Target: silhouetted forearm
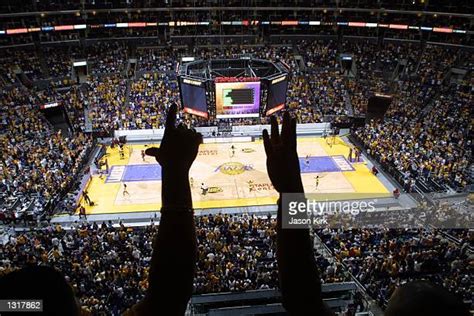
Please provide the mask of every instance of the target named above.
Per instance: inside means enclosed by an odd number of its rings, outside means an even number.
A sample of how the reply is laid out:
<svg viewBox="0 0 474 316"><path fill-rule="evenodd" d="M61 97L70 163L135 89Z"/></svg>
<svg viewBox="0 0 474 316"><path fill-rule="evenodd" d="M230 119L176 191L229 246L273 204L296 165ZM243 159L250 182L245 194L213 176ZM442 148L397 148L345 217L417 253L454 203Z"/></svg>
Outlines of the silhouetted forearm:
<svg viewBox="0 0 474 316"><path fill-rule="evenodd" d="M152 304L154 311L170 314L184 314L188 302L192 294L197 250L196 236L193 212L182 211L192 208L192 201L188 178L188 173L170 172L163 171L163 179L162 198L164 210L161 215L160 225L155 241L149 278L149 287L147 298Z"/></svg>
<svg viewBox="0 0 474 316"><path fill-rule="evenodd" d="M278 205L277 251L277 260L281 290L283 298L283 304L288 313L292 315L332 315L323 303L321 293L321 285L319 271L314 257L313 246L309 233L309 229L282 229L282 205L280 199Z"/></svg>

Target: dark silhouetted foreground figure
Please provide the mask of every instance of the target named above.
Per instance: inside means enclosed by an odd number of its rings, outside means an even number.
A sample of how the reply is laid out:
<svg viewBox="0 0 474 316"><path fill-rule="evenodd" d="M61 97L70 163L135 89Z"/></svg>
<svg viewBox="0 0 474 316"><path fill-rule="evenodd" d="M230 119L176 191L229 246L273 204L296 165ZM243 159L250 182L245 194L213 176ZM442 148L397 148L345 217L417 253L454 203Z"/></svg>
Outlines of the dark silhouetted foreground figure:
<svg viewBox="0 0 474 316"><path fill-rule="evenodd" d="M4 300L7 299L34 299L43 300L43 315L60 316L69 315L73 316L80 315L80 309L76 301L71 287L60 272L51 267L41 266L29 266L20 270L12 272L4 276L0 280L0 299ZM23 313L15 312L14 315L31 315L31 313ZM32 313L37 315L42 313Z"/></svg>
<svg viewBox="0 0 474 316"><path fill-rule="evenodd" d="M408 283L397 289L389 300L389 304L385 312L385 316L396 316L400 315L409 316L429 315L434 316L457 315L462 316L466 316L470 315L467 307L456 297L443 288L426 281L416 281Z"/></svg>
<svg viewBox="0 0 474 316"><path fill-rule="evenodd" d="M176 126L177 105L172 105L168 112L165 131L160 148L150 148L145 151L147 155L154 156L162 168L162 205L160 226L154 241L152 260L149 275L149 287L144 299L126 311L123 315L183 315L192 293L197 254L196 236L189 179L189 170L197 155L199 146L202 142L202 135L181 125ZM282 206L279 202L278 213L277 246L277 257L281 290L285 309L292 315L333 315L322 299L320 277L313 252L309 229L282 229ZM61 274L52 268L44 267L29 267L14 272L0 279L0 299L43 299L45 315L79 315L79 309L74 297L72 289ZM296 131L296 121L285 112L281 134L275 116L271 120L271 138L266 129L263 133L264 145L267 158L267 168L272 184L279 193L300 193L302 198L304 193L297 152ZM427 282L420 281L404 285L393 294L386 312L387 316L431 316L444 315L461 316L468 315L467 310L459 300L444 289L434 286Z"/></svg>

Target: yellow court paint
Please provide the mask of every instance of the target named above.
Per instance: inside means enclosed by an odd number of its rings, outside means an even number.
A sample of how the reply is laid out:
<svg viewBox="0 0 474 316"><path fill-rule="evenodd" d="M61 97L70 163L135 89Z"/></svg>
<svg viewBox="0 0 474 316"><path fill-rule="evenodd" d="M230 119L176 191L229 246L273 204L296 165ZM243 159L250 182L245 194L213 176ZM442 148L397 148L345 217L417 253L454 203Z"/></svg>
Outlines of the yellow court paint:
<svg viewBox="0 0 474 316"><path fill-rule="evenodd" d="M217 144L202 144L198 156L190 171L194 208L198 209L230 207L238 207L275 204L278 196L272 187L266 172L266 158L261 140L246 143L234 143L235 150L232 154L231 143ZM123 183L105 183L105 177L94 176L88 186L89 197L96 203L93 207L86 206L86 214L98 214L152 211L160 210L161 205L161 180L126 182L128 194L124 194ZM364 163L351 164L355 171L346 171L311 173L303 173L302 178L306 193L343 193L347 194L364 193L374 197L389 194L388 190L371 172ZM313 156L343 156L347 158L350 146L339 137L335 139L334 145L330 146L327 139L314 137L300 137L298 141L298 152L300 157ZM152 165L158 163L151 157L146 157L144 162L141 156L141 151L151 146L159 146L157 144L146 145L126 145L124 152L125 157L121 159L117 148L108 148L106 158L110 167L115 166L142 165ZM207 195L202 195L201 186L202 182L209 189ZM319 182L316 188L315 177L319 174Z"/></svg>

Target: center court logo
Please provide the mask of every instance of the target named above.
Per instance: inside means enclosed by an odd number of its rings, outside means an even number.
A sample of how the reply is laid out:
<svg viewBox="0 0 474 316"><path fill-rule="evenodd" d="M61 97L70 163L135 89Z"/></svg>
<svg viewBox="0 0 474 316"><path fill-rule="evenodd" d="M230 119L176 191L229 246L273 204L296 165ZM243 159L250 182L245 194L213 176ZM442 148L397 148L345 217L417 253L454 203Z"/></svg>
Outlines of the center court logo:
<svg viewBox="0 0 474 316"><path fill-rule="evenodd" d="M245 165L239 162L227 162L217 167L215 171L219 171L224 174L229 175L236 175L244 173L242 172L253 170L253 166L251 165Z"/></svg>

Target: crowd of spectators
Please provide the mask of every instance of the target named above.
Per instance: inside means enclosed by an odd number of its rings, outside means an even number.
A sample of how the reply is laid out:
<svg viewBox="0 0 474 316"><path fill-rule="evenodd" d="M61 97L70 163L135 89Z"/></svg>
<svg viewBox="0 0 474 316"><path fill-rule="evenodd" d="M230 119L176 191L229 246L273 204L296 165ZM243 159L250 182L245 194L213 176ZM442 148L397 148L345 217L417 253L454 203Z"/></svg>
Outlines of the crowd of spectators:
<svg viewBox="0 0 474 316"><path fill-rule="evenodd" d="M455 12L461 12L467 6L472 4L468 1L460 1L426 2L407 3L403 2L393 2L384 0L375 2L369 1L357 1L353 0L335 1L327 1L323 3L314 3L311 1L300 1L297 3L291 0L278 1L274 0L268 1L259 0L252 3L259 7L271 6L294 7L296 4L304 7L319 6L342 8L352 8L375 9L384 8L398 10L405 10ZM1 5L2 11L11 13L16 12L47 11L64 10L78 10L82 8L80 5L73 1L67 0L52 2L18 3L11 1L7 1ZM84 9L135 9L145 8L151 4L146 1L133 1L122 0L112 3L99 1L87 2ZM170 2L163 0L153 2L156 7L203 7L207 7L211 6L207 1L203 0L195 1L191 4L184 0ZM229 6L236 7L245 6L239 1L231 0L225 3L212 3L212 7L222 7ZM409 15L405 19L409 21L418 19ZM142 13L142 18L147 17L146 13Z"/></svg>
<svg viewBox="0 0 474 316"><path fill-rule="evenodd" d="M180 55L179 50L164 47L159 49L154 49L148 48L138 49L136 53L137 56L138 68L139 71L148 72L174 72L177 62L180 62L175 58Z"/></svg>
<svg viewBox="0 0 474 316"><path fill-rule="evenodd" d="M327 41L311 41L303 40L298 46L298 54L304 57L305 66L311 69L318 68L324 68L333 69L339 67L338 60L338 56L341 52L338 50L338 46L336 42L331 40Z"/></svg>
<svg viewBox="0 0 474 316"><path fill-rule="evenodd" d="M444 48L426 45L417 63L413 55L407 52L417 52L408 46L394 59L408 59L406 75L399 78L394 98L384 120L380 121L372 121L363 128L357 130L355 134L367 149L368 153L384 164L392 166L400 173L402 181L406 189L412 187L416 180L434 180L436 184L447 185L455 189L466 187L470 180L469 169L471 153L469 149L471 145L469 124L470 108L472 101L472 92L469 87L469 76L462 82L450 84L442 81L450 68L463 63L465 56L460 50ZM366 84L356 81L350 81L349 86L352 102L356 115L366 110L368 97L374 92L383 92L378 89L370 90L374 85Z"/></svg>
<svg viewBox="0 0 474 316"><path fill-rule="evenodd" d="M122 73L126 69L127 63L127 47L119 42L114 42L110 43L106 42L97 44L87 47L87 60L91 62L92 67L91 68L92 74L97 75L97 74L116 73Z"/></svg>
<svg viewBox="0 0 474 316"><path fill-rule="evenodd" d="M18 83L17 73L21 72L27 76L30 80L34 80L44 78L44 73L38 56L35 50L28 48L26 49L16 49L8 50L4 49L1 51L0 64L0 68L2 71L0 75L5 85L8 85Z"/></svg>
<svg viewBox="0 0 474 316"><path fill-rule="evenodd" d="M417 95L412 91L405 91L405 94L395 101L396 106L389 111L385 121L381 122L374 120L355 133L368 150L369 154L375 157L381 162L394 166L403 176L403 181L407 184L412 183L417 179L430 179L442 184L446 184L454 188L466 187L470 180L469 171L472 141L469 137L469 125L471 114L472 95L467 82L446 88L428 109L422 110L427 95L420 89Z"/></svg>
<svg viewBox="0 0 474 316"><path fill-rule="evenodd" d="M275 227L276 219L241 216L222 215L218 214L214 216L204 216L199 218L197 222L198 254L198 271L195 282L195 292L200 293L206 293L276 288L278 281L275 258L275 242L276 234Z"/></svg>
<svg viewBox="0 0 474 316"><path fill-rule="evenodd" d="M275 259L276 225L276 219L269 217L220 215L212 216L202 216L197 219L198 256L198 271L195 283L195 293L207 293L227 291L241 291L257 289L270 289L278 287L278 278ZM331 263L319 253L316 259L319 264L322 279L326 282L341 282L348 279L342 272L342 267L337 264Z"/></svg>
<svg viewBox="0 0 474 316"><path fill-rule="evenodd" d="M52 265L63 272L77 295L83 308L94 314L105 312L116 316L142 298L148 285L147 279L152 249L152 237L160 227L152 222L150 226L133 228L124 226L114 227L110 222L100 224L76 223L70 230L66 230L57 225L31 231L12 234L5 244L0 244L0 276L26 264ZM198 251L197 272L194 285L196 294L263 289L273 289L278 287L278 276L276 264L276 218L241 215L218 214L196 217L196 229L199 246ZM349 280L339 263L332 263L318 254L316 258L324 282L340 282Z"/></svg>
<svg viewBox="0 0 474 316"><path fill-rule="evenodd" d="M22 70L23 73L31 80L39 79L44 77L43 68L37 55L34 51L22 50L18 50L20 51L15 51L13 58L11 60L16 67Z"/></svg>
<svg viewBox="0 0 474 316"><path fill-rule="evenodd" d="M52 226L42 229L10 236L8 243L1 245L2 251L2 273L7 273L25 264L45 264L54 266L64 273L75 291L83 308L93 314L107 313L117 315L142 297L147 284L146 277L152 250L151 239L156 230L154 226L134 230L123 228L116 229L104 223L100 227L96 224L78 226L69 231L65 231L59 226Z"/></svg>
<svg viewBox="0 0 474 316"><path fill-rule="evenodd" d="M43 53L45 57L46 62L48 71L50 77L66 77L71 76L72 68L72 64L75 59L79 59L81 55L81 51L79 47L71 46L56 46L52 47L47 47L43 48Z"/></svg>
<svg viewBox="0 0 474 316"><path fill-rule="evenodd" d="M70 132L85 132L85 124L84 107L87 102L83 102L85 101L83 90L78 86L69 86L58 89L51 86L45 89L31 89L30 92L33 103L38 106L44 105L52 103L56 103L61 106L63 106L68 115L69 121L71 125L69 129Z"/></svg>
<svg viewBox="0 0 474 316"><path fill-rule="evenodd" d="M79 131L86 132L85 121L85 103L87 103L82 100L85 100L85 92L81 88L76 86L72 86L64 92L61 96L61 100L68 114L72 129L75 131Z"/></svg>
<svg viewBox="0 0 474 316"><path fill-rule="evenodd" d="M160 73L146 74L141 78L135 81L131 84L130 97L129 103L125 115L131 119L125 122L124 128L129 129L158 128L163 127L164 121L164 116L166 105L179 100L179 90L177 84L176 75L169 72L158 72Z"/></svg>
<svg viewBox="0 0 474 316"><path fill-rule="evenodd" d="M110 223L74 223L70 229L66 230L57 225L24 232L11 232L7 239L0 247L1 275L28 264L51 265L62 271L73 288L83 308L93 314L107 312L117 315L142 298L147 286L147 279L152 249L152 237L160 227L152 222L146 227L126 227L122 224L115 226ZM426 279L442 285L464 299L470 300L470 287L468 246L472 245L472 235L465 229L449 230L461 242L455 243L445 237L442 231L413 228L399 229L387 229L382 226L347 230L326 228L315 231L337 260L330 260L320 254L315 255L323 283L341 282L350 280L349 272L359 280L370 295L384 306L395 289L405 283L415 279ZM197 271L194 283L194 293L198 294L278 288L278 276L276 262L276 219L270 216L217 214L196 217L196 232L198 243Z"/></svg>
<svg viewBox="0 0 474 316"><path fill-rule="evenodd" d="M7 59L0 59L0 87L6 86L8 85L12 85L17 84L18 80L14 71L14 66L10 64L9 60Z"/></svg>
<svg viewBox="0 0 474 316"><path fill-rule="evenodd" d="M408 74L413 74L419 58L417 49L415 44L408 44L404 43L396 44L388 42L380 46L376 42L366 41L358 43L350 43L344 44L342 49L344 53L351 54L357 63L357 69L355 74L348 79L347 86L355 116L366 112L368 100L374 93L391 94L391 89L389 83L392 78L397 66L399 66L398 73L398 79L405 81L409 79Z"/></svg>
<svg viewBox="0 0 474 316"><path fill-rule="evenodd" d="M470 261L466 242L460 245L452 242L436 230L414 229L386 229L382 226L371 228L346 230L324 229L317 232L323 241L334 254L362 284L370 295L379 302L382 306L386 304L393 292L404 283L417 279L425 279L441 285L465 300L470 301L471 297L470 289L471 285L469 267Z"/></svg>
<svg viewBox="0 0 474 316"><path fill-rule="evenodd" d="M14 219L26 216L42 215L45 206L50 200L56 198L67 190L80 174L80 169L84 161L88 158L87 154L92 145L92 138L81 133L77 133L69 136L61 134L61 130L55 131L51 125L43 116L29 92L19 88L15 88L8 91L2 91L0 102L2 110L2 115L0 123L2 159L0 163L1 178L0 191L5 200L21 202L11 214L2 211L2 216Z"/></svg>
<svg viewBox="0 0 474 316"><path fill-rule="evenodd" d="M126 80L117 75L110 76L104 76L100 77L96 76L90 76L86 84L85 91L85 98L83 101L85 105L87 116L92 125L92 129L95 131L111 132L122 127L123 122L127 122L128 118L123 115L123 109L126 98Z"/></svg>
<svg viewBox="0 0 474 316"><path fill-rule="evenodd" d="M17 82L15 72L23 73L30 81L44 79L70 77L72 76L72 64L74 60L87 60L91 74L121 73L126 69L127 63L127 50L126 46L117 42L107 43L99 42L84 47L78 46L59 45L51 46L46 46L35 49L31 48L23 49L2 50L2 56L0 60L0 66L3 70L1 76L5 84L12 84Z"/></svg>
<svg viewBox="0 0 474 316"><path fill-rule="evenodd" d="M343 116L348 114L348 105L345 98L347 91L345 86L344 79L338 70L324 70L324 71L312 73L308 79L309 87L309 91L311 95L311 104L322 111L323 115L332 115Z"/></svg>

